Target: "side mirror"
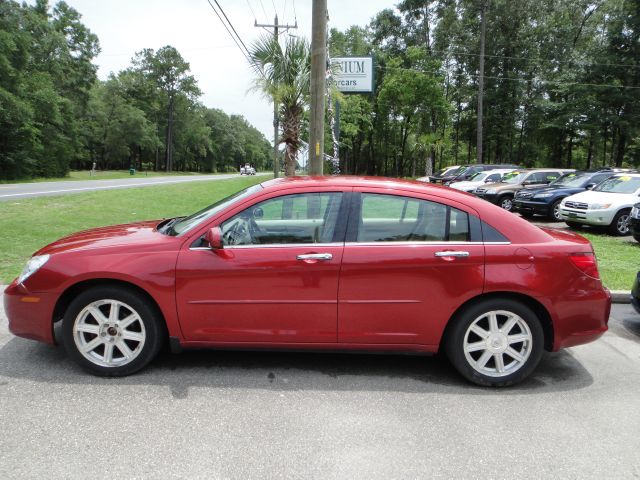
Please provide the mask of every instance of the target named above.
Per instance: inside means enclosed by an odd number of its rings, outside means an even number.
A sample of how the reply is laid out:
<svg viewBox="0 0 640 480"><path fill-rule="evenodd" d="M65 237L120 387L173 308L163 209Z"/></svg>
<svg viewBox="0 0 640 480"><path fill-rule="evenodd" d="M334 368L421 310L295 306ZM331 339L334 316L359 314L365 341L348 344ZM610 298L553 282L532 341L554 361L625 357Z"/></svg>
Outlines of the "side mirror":
<svg viewBox="0 0 640 480"><path fill-rule="evenodd" d="M258 207L253 210L253 217L256 219L262 219L264 215L264 212L262 208L260 207Z"/></svg>
<svg viewBox="0 0 640 480"><path fill-rule="evenodd" d="M216 226L207 231L205 235L205 239L209 244L212 249L222 249L223 247L222 236L222 232L220 226Z"/></svg>
<svg viewBox="0 0 640 480"><path fill-rule="evenodd" d="M586 189L589 190L593 189L596 185L595 183L590 183L586 185Z"/></svg>

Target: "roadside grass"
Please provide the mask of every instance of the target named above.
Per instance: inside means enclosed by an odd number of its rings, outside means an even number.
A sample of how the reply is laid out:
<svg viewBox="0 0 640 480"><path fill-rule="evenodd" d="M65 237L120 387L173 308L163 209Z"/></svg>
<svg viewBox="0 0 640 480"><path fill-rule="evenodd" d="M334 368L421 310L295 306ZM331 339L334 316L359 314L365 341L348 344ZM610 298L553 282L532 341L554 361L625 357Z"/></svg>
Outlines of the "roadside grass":
<svg viewBox="0 0 640 480"><path fill-rule="evenodd" d="M251 185L265 181L268 177L244 177L210 182L197 182L163 186L90 192L86 193L0 202L0 282L8 283L19 274L29 257L38 249L65 235L93 227L190 214L216 201Z"/></svg>
<svg viewBox="0 0 640 480"><path fill-rule="evenodd" d="M8 180L0 180L0 184L31 183L38 183L56 181L102 180L130 178L149 177L179 176L202 175L206 175L209 173L191 172L168 172L146 171L138 171L133 175L129 174L129 170L116 170L96 171L95 175L90 175L90 171L85 170L79 171L70 171L68 176L64 177L38 178L30 179ZM208 174L212 176L217 174Z"/></svg>
<svg viewBox="0 0 640 480"><path fill-rule="evenodd" d="M598 262L599 271L604 285L613 290L630 290L637 272L640 268L640 243L633 240L632 237L613 237L603 233L591 231L579 230L578 233L588 239L592 244L594 248Z"/></svg>

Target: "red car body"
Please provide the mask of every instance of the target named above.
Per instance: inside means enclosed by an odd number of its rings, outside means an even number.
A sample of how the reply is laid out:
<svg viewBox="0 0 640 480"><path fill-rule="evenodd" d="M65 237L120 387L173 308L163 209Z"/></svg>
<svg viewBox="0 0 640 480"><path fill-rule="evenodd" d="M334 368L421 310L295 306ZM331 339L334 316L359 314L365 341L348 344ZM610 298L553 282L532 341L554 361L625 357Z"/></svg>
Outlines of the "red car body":
<svg viewBox="0 0 640 480"><path fill-rule="evenodd" d="M54 344L53 323L61 319L71 299L84 289L106 282L128 286L153 300L162 314L173 347L228 347L407 351L429 353L438 351L448 323L459 309L478 299L494 297L518 299L534 310L543 323L545 348L552 351L593 341L606 331L611 297L595 273L578 268L574 255L594 255L589 241L576 234L538 228L506 211L466 193L422 183L378 178L338 177L272 179L249 197L242 198L183 235L169 236L159 232L154 221L92 229L65 237L35 253L51 255L49 261L21 285L15 281L5 290L4 299L10 330L16 335ZM326 244L213 249L192 247L209 230L249 206L269 198L300 192L374 193L424 199L457 208L500 233L504 240L440 243L428 242L354 243L346 226L352 211L337 220L339 225L345 224L343 241ZM331 253L332 259L324 262L297 260L297 255ZM462 249L470 253L465 258L434 256L435 252Z"/></svg>

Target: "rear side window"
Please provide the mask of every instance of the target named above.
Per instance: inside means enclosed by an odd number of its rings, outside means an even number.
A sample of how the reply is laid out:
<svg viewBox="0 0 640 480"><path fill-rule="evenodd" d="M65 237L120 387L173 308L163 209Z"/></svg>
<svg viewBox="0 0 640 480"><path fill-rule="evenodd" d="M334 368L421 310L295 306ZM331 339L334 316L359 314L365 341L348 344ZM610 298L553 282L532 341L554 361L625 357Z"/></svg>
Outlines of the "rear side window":
<svg viewBox="0 0 640 480"><path fill-rule="evenodd" d="M470 237L469 217L467 213L455 208L435 202L402 196L362 193L361 198L361 205L356 240L358 242L428 241L437 242L454 242L469 241Z"/></svg>

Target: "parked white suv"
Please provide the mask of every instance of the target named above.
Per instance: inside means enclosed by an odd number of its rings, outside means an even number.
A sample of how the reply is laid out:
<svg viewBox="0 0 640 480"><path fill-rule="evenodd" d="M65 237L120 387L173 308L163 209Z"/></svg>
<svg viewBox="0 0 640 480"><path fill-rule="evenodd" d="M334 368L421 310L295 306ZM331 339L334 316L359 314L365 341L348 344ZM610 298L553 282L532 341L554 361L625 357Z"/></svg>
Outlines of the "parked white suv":
<svg viewBox="0 0 640 480"><path fill-rule="evenodd" d="M496 183L500 181L504 174L514 171L514 169L497 169L493 170L489 170L478 172L467 181L455 182L448 185L452 188L468 192L474 191L477 187L487 183Z"/></svg>
<svg viewBox="0 0 640 480"><path fill-rule="evenodd" d="M591 190L585 191L565 198L560 205L560 216L569 226L576 227L583 225L606 226L612 235L629 235L629 217L631 209L640 196L640 173L626 173L615 175L599 184Z"/></svg>

